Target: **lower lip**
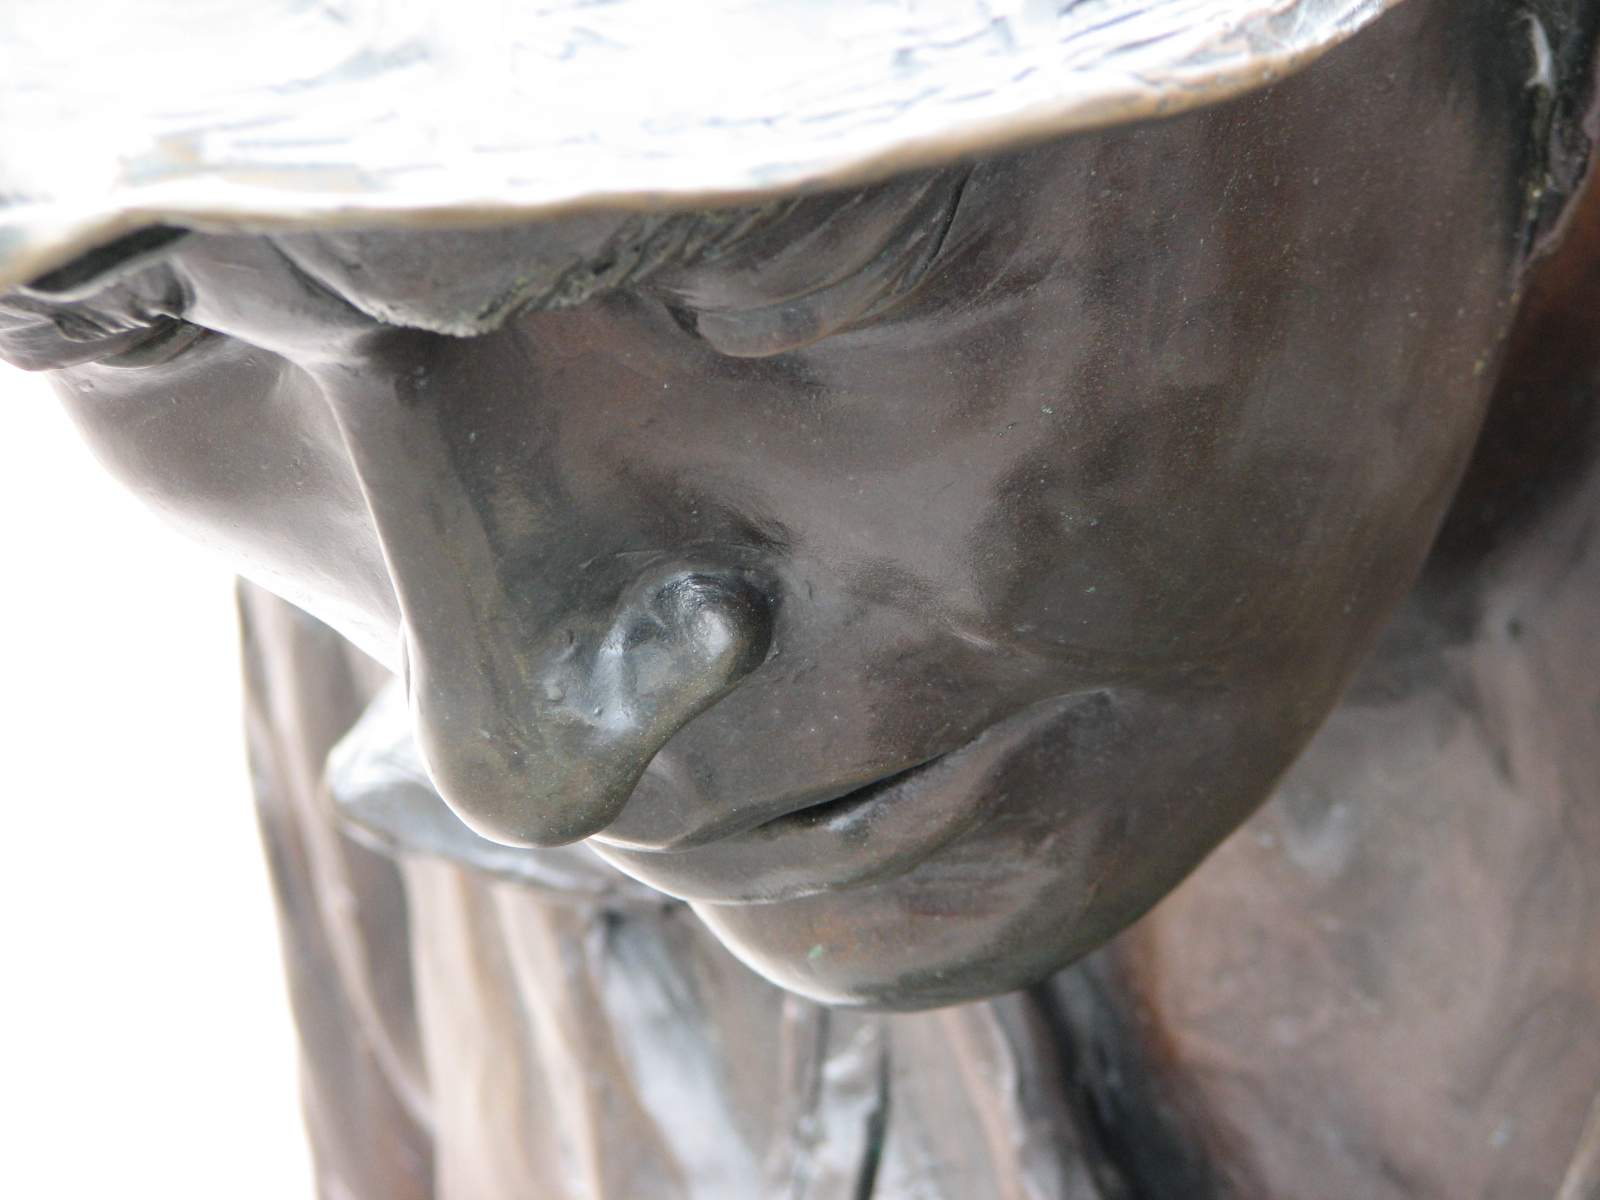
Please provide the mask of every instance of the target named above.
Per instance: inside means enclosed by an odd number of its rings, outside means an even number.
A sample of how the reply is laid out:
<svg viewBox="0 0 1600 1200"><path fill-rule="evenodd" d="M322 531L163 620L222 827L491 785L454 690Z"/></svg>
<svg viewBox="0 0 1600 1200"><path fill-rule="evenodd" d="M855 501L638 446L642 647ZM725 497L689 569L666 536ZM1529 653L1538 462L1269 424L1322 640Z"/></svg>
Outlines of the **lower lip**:
<svg viewBox="0 0 1600 1200"><path fill-rule="evenodd" d="M1084 697L1076 693L1039 702L997 724L960 749L889 776L845 796L782 816L754 829L684 851L647 851L590 843L595 852L626 873L656 889L681 899L720 903L769 903L879 882L908 871L975 825L1001 797L997 778L1005 763L1027 742L1045 731Z"/></svg>

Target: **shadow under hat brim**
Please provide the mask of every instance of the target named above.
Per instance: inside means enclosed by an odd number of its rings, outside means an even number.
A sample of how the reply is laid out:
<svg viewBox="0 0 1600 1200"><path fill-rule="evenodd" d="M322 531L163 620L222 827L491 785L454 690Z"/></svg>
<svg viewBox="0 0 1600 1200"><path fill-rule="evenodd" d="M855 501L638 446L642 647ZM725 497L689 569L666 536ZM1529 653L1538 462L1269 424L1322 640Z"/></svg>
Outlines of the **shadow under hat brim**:
<svg viewBox="0 0 1600 1200"><path fill-rule="evenodd" d="M15 287L136 228L163 223L220 231L497 224L589 208L701 208L758 201L803 189L849 184L1076 131L1175 114L1268 84L1306 64L1400 0L703 0L689 9L678 0L388 2L355 0L339 10L281 0L15 0L0 31L0 288Z"/></svg>

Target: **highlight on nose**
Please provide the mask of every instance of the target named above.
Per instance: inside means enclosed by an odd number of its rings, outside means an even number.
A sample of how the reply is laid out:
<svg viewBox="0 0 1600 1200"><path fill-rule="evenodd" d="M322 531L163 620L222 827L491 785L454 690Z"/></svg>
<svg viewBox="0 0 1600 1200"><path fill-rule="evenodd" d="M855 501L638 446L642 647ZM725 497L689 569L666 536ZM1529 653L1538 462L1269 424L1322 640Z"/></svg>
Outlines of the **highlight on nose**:
<svg viewBox="0 0 1600 1200"><path fill-rule="evenodd" d="M484 664L431 665L424 680L413 677L412 705L417 737L436 787L458 816L479 835L512 846L558 846L598 833L617 817L654 754L685 724L728 692L765 660L772 633L771 603L743 571L677 562L658 563L634 579L606 612L570 614L507 670L496 671L491 689L452 687Z"/></svg>

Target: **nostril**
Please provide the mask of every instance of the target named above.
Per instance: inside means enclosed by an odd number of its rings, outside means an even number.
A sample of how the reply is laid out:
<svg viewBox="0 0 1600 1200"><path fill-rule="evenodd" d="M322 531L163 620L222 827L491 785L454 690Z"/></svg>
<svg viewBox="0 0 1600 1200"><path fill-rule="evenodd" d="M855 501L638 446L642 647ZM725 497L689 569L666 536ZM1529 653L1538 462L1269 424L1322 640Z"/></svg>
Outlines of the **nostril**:
<svg viewBox="0 0 1600 1200"><path fill-rule="evenodd" d="M619 603L617 617L602 646L602 659L625 665L629 687L638 698L656 697L669 708L688 702L699 690L714 690L719 696L762 663L770 646L771 622L767 599L748 580L737 574L684 570L645 580Z"/></svg>
<svg viewBox="0 0 1600 1200"><path fill-rule="evenodd" d="M663 561L634 578L606 613L575 613L528 654L504 653L494 646L441 672L436 664L415 700L418 739L440 792L465 822L483 836L514 845L559 845L597 833L617 817L655 753L684 725L735 687L764 661L771 642L772 604L743 570Z"/></svg>

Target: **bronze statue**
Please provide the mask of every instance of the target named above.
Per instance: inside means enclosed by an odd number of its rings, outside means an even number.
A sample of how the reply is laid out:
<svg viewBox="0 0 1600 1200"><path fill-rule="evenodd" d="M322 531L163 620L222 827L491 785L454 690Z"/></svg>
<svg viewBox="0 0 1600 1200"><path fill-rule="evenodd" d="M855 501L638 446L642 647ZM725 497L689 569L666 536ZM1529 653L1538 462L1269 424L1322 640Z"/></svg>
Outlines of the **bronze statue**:
<svg viewBox="0 0 1600 1200"><path fill-rule="evenodd" d="M1585 187L1599 7L1582 0L1173 0L895 5L726 0L691 19L656 0L608 5L354 6L336 18L262 4L228 9L237 54L152 81L149 102L111 119L123 74L91 75L42 15L9 30L0 353L45 371L107 466L171 520L234 558L242 574L253 752L305 1051L309 1121L328 1200L1364 1197L1588 1197L1600 1189L1600 861L1593 423L1600 203ZM219 36L193 26L148 39L149 11L96 32L174 64Z"/></svg>

